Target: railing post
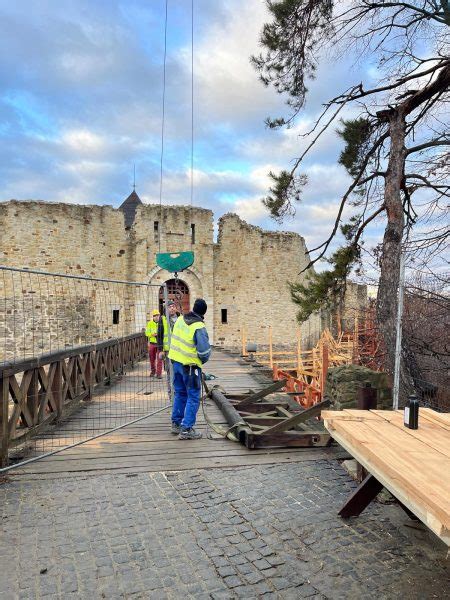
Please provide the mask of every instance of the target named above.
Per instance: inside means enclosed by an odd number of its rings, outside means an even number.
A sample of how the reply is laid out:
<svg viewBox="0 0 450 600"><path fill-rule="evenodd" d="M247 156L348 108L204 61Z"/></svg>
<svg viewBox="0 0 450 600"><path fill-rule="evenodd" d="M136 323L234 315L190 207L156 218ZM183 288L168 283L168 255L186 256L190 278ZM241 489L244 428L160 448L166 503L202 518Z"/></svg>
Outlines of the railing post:
<svg viewBox="0 0 450 600"><path fill-rule="evenodd" d="M32 423L27 423L28 427L32 427L38 423L39 410L38 393L39 386L38 371L37 367L33 369L30 384L27 391L27 405L32 419Z"/></svg>
<svg viewBox="0 0 450 600"><path fill-rule="evenodd" d="M86 365L85 374L87 386L87 390L88 394L85 400L92 400L93 392L93 370L92 366L93 356L93 352L91 351L86 354Z"/></svg>
<svg viewBox="0 0 450 600"><path fill-rule="evenodd" d="M9 377L0 377L0 430L1 434L0 457L0 467L4 467L8 466L8 447L9 443L8 426L8 415L9 393Z"/></svg>
<svg viewBox="0 0 450 600"><path fill-rule="evenodd" d="M323 400L326 381L327 371L328 371L329 361L328 345L325 341L322 346L322 350L321 381L321 398Z"/></svg>
<svg viewBox="0 0 450 600"><path fill-rule="evenodd" d="M270 368L273 368L273 349L272 330L272 326L269 326L269 362Z"/></svg>
<svg viewBox="0 0 450 600"><path fill-rule="evenodd" d="M245 357L247 356L246 347L246 330L245 326L242 326L242 356Z"/></svg>
<svg viewBox="0 0 450 600"><path fill-rule="evenodd" d="M298 328L297 331L297 379L300 375L300 371L302 366L301 355L301 328Z"/></svg>
<svg viewBox="0 0 450 600"><path fill-rule="evenodd" d="M62 360L55 362L55 371L52 382L51 386L54 400L56 405L57 411L56 410L58 419L62 417L63 410L62 403L63 405L62 398Z"/></svg>
<svg viewBox="0 0 450 600"><path fill-rule="evenodd" d="M359 328L358 325L358 316L355 316L354 327L354 331L353 338L354 336L353 345L353 361L355 365L358 361L359 346L358 333Z"/></svg>

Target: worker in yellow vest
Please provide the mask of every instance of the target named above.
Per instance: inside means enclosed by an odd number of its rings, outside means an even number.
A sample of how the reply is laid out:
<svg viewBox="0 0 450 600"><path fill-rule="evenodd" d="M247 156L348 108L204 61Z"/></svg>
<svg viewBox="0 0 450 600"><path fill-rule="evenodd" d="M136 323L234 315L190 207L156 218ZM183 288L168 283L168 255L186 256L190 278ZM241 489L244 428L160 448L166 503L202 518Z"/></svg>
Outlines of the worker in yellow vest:
<svg viewBox="0 0 450 600"><path fill-rule="evenodd" d="M160 319L160 312L155 308L152 313L152 319L147 322L145 334L148 340L148 348L151 373L150 371L150 377L156 376L156 378L161 379L162 377L162 361L159 355L157 339L158 324Z"/></svg>
<svg viewBox="0 0 450 600"><path fill-rule="evenodd" d="M211 352L208 336L204 322L204 316L207 310L207 305L204 299L197 299L194 304L193 310L185 315L178 317L171 334L170 348L168 357L172 361L173 369L173 377L174 399L172 414L172 433L178 435L181 440L201 439L202 434L194 429L196 418L200 403L201 391L201 367L209 359Z"/></svg>
<svg viewBox="0 0 450 600"><path fill-rule="evenodd" d="M169 325L171 332L180 313L177 311L177 307L174 301L169 300L167 304L167 310L169 318L168 321L163 313L158 324L157 339L158 347L161 353L165 353L161 358L165 357L169 350Z"/></svg>

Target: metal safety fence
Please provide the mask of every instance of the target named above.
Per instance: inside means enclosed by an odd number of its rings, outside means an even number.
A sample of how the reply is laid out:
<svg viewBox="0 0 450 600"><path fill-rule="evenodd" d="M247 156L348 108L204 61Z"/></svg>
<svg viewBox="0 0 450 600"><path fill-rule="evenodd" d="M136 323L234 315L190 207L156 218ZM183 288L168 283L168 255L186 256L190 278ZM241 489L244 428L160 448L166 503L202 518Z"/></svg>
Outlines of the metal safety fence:
<svg viewBox="0 0 450 600"><path fill-rule="evenodd" d="M152 318L152 311L167 305L167 287L158 285L49 273L28 269L0 267L0 473L23 464L80 444L144 419L170 406L170 375L160 363L156 351L152 352L153 364L151 368L148 343L145 333L146 322Z"/></svg>

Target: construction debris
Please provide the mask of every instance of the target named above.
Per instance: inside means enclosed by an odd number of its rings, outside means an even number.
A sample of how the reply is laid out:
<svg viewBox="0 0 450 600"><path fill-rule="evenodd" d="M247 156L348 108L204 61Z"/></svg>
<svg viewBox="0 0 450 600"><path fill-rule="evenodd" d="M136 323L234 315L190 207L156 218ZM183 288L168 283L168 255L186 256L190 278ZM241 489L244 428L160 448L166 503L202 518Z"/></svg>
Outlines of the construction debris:
<svg viewBox="0 0 450 600"><path fill-rule="evenodd" d="M317 420L311 421L314 417L318 417L322 409L330 405L330 400L324 400L305 410L298 406L292 407L287 396L285 400L280 398L268 399L268 396L272 395L286 385L286 380L281 380L256 393L228 395L218 388L212 388L208 393L220 410L229 426L229 432L233 432L233 437L249 449L281 447L322 447L330 445L331 437Z"/></svg>

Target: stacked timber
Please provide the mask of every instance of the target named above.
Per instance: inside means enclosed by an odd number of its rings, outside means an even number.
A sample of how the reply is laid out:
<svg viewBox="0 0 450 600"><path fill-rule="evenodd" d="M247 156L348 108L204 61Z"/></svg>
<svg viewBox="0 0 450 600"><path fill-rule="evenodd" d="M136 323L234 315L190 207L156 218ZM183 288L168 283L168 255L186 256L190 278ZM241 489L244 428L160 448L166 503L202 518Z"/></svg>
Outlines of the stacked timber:
<svg viewBox="0 0 450 600"><path fill-rule="evenodd" d="M384 487L403 505L433 531L446 544L450 547L450 413L439 413L427 408L421 408L419 412L419 428L414 430L404 427L402 411L363 410L323 411L322 416L326 428L334 439L362 465L380 485Z"/></svg>

